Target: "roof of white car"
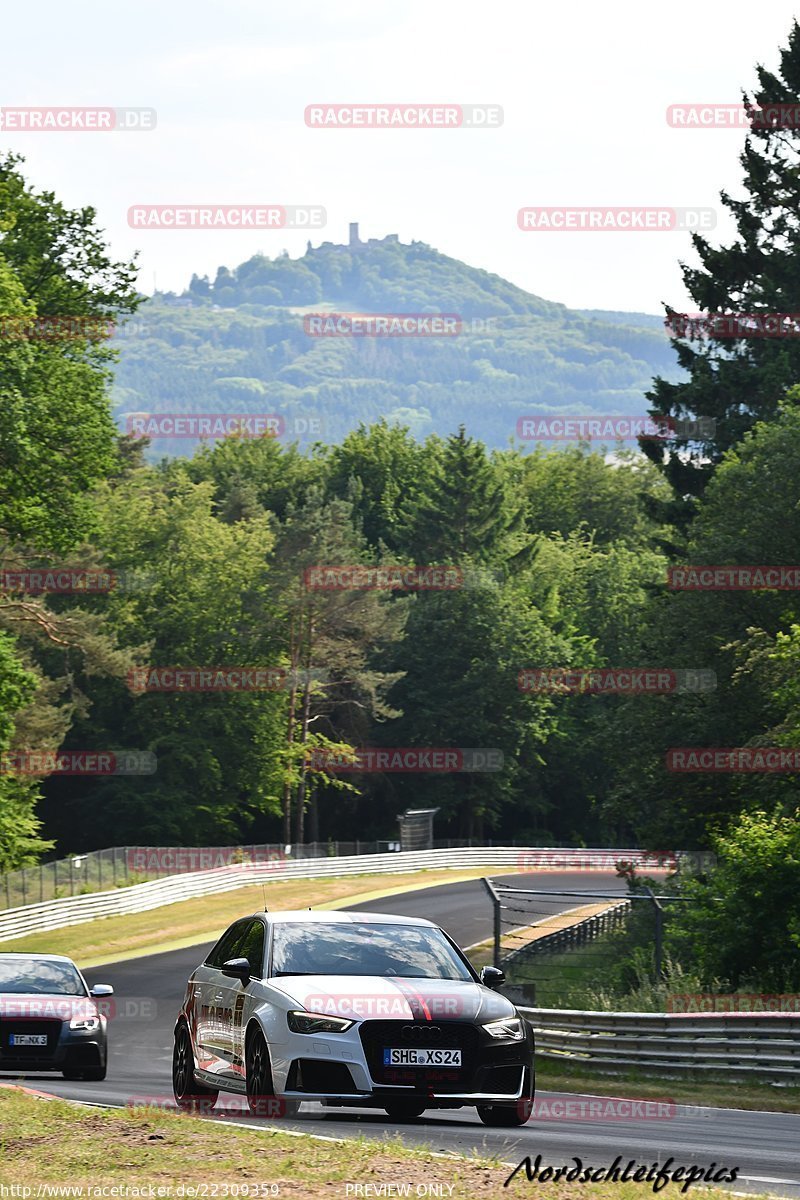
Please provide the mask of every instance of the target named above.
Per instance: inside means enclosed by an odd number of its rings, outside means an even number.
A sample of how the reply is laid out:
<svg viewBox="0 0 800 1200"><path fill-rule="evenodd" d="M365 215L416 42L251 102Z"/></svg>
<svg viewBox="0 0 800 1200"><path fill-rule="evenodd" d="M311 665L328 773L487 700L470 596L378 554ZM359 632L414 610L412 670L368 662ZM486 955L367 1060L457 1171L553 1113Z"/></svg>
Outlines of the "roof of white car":
<svg viewBox="0 0 800 1200"><path fill-rule="evenodd" d="M325 910L304 909L253 914L256 916L266 917L273 923L297 923L366 924L392 924L436 928L435 923L423 918L410 917L390 914L341 910Z"/></svg>

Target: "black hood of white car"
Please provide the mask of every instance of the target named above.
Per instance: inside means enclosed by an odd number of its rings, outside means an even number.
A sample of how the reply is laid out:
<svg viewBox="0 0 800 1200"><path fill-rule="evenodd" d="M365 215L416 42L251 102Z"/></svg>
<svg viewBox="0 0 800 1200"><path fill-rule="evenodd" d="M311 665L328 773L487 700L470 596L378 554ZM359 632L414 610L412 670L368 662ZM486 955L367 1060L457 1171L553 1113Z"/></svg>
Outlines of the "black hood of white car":
<svg viewBox="0 0 800 1200"><path fill-rule="evenodd" d="M357 1020L386 1019L442 1021L462 1021L480 1024L516 1015L516 1009L508 999L477 982L453 980L382 976L287 975L270 979L267 985L278 989L297 1004L298 1009Z"/></svg>

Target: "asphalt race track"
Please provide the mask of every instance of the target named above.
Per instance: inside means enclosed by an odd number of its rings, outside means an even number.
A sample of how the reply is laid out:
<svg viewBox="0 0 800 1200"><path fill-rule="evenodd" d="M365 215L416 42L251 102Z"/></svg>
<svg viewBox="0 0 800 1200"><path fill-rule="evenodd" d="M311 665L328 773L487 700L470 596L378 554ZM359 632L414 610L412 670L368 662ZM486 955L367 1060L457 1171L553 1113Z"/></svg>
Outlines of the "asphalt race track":
<svg viewBox="0 0 800 1200"><path fill-rule="evenodd" d="M585 1165L609 1166L617 1155L648 1165L674 1157L673 1166L697 1165L740 1168L739 1178L731 1189L800 1197L800 1115L678 1106L660 1119L560 1115L557 1102L581 1098L540 1091L536 1094L547 1114L536 1113L523 1129L510 1131L485 1127L471 1108L428 1114L401 1127L404 1140L447 1152L485 1151L515 1165L526 1155L542 1154L543 1164L566 1165L577 1155ZM86 971L88 982L114 984L118 1013L110 1023L110 1062L107 1080L102 1083L68 1082L52 1076L29 1076L19 1081L46 1092L91 1103L122 1105L149 1100L172 1108L171 1083L172 1030L188 976L201 961L207 947L199 946ZM437 920L463 947L492 936L492 909L478 880L439 886L354 906L361 911L383 911ZM333 1136L394 1134L398 1129L387 1117L366 1110L330 1109L309 1102L286 1128ZM624 891L624 884L611 873L551 873L503 877L508 882L548 889ZM227 1113L220 1120L239 1120L240 1097L219 1095ZM583 901L564 897L559 909L568 909ZM241 1114L248 1126L266 1125Z"/></svg>

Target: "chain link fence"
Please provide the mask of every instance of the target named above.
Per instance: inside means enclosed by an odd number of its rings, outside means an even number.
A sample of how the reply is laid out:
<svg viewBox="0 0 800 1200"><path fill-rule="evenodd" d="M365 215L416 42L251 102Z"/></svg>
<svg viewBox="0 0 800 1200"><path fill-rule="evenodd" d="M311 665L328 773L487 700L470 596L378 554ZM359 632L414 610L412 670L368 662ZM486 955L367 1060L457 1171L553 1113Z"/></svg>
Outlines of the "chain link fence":
<svg viewBox="0 0 800 1200"><path fill-rule="evenodd" d="M679 896L657 896L650 892L628 893L622 879L618 889L566 891L515 888L496 880L485 880L494 908L493 962L506 972L508 994L518 1002L539 1008L602 1009L619 1007L621 998L644 987L659 988L663 969L663 937L666 902L681 901Z"/></svg>
<svg viewBox="0 0 800 1200"><path fill-rule="evenodd" d="M8 909L65 897L106 890L141 881L137 878L131 878L125 848L117 847L69 857L13 871L0 876L0 908Z"/></svg>
<svg viewBox="0 0 800 1200"><path fill-rule="evenodd" d="M276 862L288 860L388 853L401 850L400 839L370 841L325 841L287 847L282 844L256 844L220 847L115 847L73 855L0 875L0 910L113 889L190 871L206 870L241 862ZM434 850L494 844L481 839L439 839L432 842ZM518 844L504 840L501 844L506 846Z"/></svg>

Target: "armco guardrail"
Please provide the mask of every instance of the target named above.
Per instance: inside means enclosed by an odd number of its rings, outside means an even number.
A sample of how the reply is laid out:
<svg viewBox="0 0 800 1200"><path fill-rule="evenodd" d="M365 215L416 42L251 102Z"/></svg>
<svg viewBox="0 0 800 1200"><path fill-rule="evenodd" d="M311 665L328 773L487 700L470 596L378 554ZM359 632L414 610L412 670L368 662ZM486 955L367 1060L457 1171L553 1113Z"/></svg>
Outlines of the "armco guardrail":
<svg viewBox="0 0 800 1200"><path fill-rule="evenodd" d="M555 858L559 869L568 869L571 861L576 869L608 870L614 861L648 862L652 859L641 850L581 849L575 851L516 847L473 847L460 849L440 849L333 858L291 859L275 862L240 863L209 871L187 873L115 890L59 899L0 911L0 941L12 940L32 933L85 923L98 918L142 912L180 901L232 890L252 884L297 878L311 879L382 873L401 873L429 869L454 869L484 866L526 870L553 868Z"/></svg>
<svg viewBox="0 0 800 1200"><path fill-rule="evenodd" d="M624 924L632 906L630 900L624 900L610 906L601 912L529 941L513 950L500 961L502 967L525 960L538 954L572 949L592 941L596 938Z"/></svg>
<svg viewBox="0 0 800 1200"><path fill-rule="evenodd" d="M119 846L72 854L62 858L0 873L0 909L9 909L65 897L112 889L184 872L208 870L243 861L266 861L285 858L284 846L276 842L233 846L177 847ZM396 839L342 841L330 839L324 842L306 842L292 849L292 858L306 858L369 854L399 851L402 847ZM406 849L429 848L460 848L484 844L477 840L436 839L431 845L408 845Z"/></svg>
<svg viewBox="0 0 800 1200"><path fill-rule="evenodd" d="M796 1081L800 1075L800 1013L729 1014L687 1015L679 1014L603 1013L587 1011L521 1008L535 1029L537 1055L615 1075L634 1067L664 1075L702 1070L723 1072L727 1079L738 1075L764 1082Z"/></svg>

